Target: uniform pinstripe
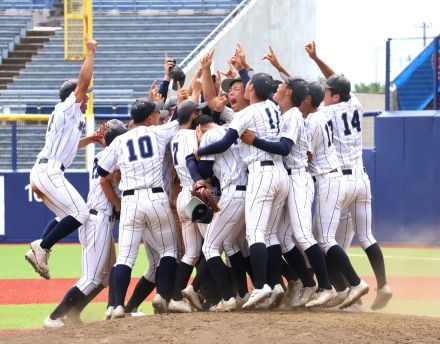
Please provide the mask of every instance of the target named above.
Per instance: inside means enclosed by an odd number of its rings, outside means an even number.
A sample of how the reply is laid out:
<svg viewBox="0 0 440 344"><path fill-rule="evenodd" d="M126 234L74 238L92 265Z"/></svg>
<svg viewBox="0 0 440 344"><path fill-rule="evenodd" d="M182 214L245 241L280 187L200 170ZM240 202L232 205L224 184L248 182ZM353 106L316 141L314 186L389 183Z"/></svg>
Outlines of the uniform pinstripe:
<svg viewBox="0 0 440 344"><path fill-rule="evenodd" d="M198 146L197 136L195 130L185 129L180 129L171 142L171 147L173 158L174 167L179 178L182 189L177 198L177 208L178 214L182 227L182 234L185 251L181 261L189 265L195 265L201 255L202 243L203 240L202 235L197 225L192 222L185 212L185 208L191 199L191 189L193 182L189 171L186 165L186 156L191 155Z"/></svg>
<svg viewBox="0 0 440 344"><path fill-rule="evenodd" d="M221 255L222 246L228 257L238 252L238 245L237 240L242 238L241 234L245 232L244 214L245 206L245 190L236 190L237 186L247 186L247 175L245 166L242 161L239 151L239 142L235 143L229 149L220 154L203 156L202 160L214 161L213 169L215 176L219 179L222 193L219 202L220 211L215 214L208 228L203 247L204 256L208 260L213 257ZM227 129L223 127L214 127L206 132L203 136L200 147L206 146L223 138L226 133Z"/></svg>
<svg viewBox="0 0 440 344"><path fill-rule="evenodd" d="M66 179L62 170L62 165L66 168L71 164L77 152L79 141L85 125L80 107L81 103L76 103L76 99L73 92L65 101L57 104L49 119L45 140L45 145L38 155L37 160L30 173L30 183L44 194L43 200L50 210L54 212L57 217L62 218L70 215L83 224L86 222L89 216L85 202L80 194ZM40 159L48 159L47 163L40 163Z"/></svg>

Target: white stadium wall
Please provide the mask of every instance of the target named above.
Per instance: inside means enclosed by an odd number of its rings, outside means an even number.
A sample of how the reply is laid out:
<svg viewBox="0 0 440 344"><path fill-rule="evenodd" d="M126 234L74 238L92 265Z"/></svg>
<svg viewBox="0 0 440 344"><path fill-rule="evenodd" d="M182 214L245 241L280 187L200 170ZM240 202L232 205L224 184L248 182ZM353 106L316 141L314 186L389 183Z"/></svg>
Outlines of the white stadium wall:
<svg viewBox="0 0 440 344"><path fill-rule="evenodd" d="M268 51L268 46L271 45L283 65L291 74L306 77L316 76L316 71L304 50L304 45L315 38L316 26L316 0L254 0L236 16L216 38L203 50L201 54L189 64L185 70L188 76L187 80L190 80L199 63L199 57L214 46L216 50L214 58L213 69L219 69L225 72L228 67L226 61L233 55L236 43L240 43L245 50L248 61L255 71L269 73L279 80L278 74L268 61L261 59Z"/></svg>

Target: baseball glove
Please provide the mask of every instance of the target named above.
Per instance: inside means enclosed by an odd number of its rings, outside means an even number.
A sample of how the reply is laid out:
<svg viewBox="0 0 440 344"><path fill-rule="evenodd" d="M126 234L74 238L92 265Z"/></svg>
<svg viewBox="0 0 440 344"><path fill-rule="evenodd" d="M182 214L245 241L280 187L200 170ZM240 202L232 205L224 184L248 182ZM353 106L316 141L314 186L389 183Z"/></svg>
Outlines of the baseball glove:
<svg viewBox="0 0 440 344"><path fill-rule="evenodd" d="M193 185L191 193L192 195L193 196L198 198L204 203L211 208L214 213L219 211L220 209L214 197L214 194L212 188L209 184L202 182L198 182Z"/></svg>

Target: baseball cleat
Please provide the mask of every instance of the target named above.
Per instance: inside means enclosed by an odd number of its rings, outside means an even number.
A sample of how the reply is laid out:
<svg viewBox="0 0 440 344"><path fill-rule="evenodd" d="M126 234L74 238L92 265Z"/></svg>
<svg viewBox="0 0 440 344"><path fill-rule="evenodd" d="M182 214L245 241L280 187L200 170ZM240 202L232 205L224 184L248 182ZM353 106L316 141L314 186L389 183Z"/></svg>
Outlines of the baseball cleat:
<svg viewBox="0 0 440 344"><path fill-rule="evenodd" d="M154 297L152 302L155 313L156 314L162 314L167 312L167 303L165 299L159 294L156 294Z"/></svg>
<svg viewBox="0 0 440 344"><path fill-rule="evenodd" d="M50 279L48 264L49 255L51 250L44 250L40 245L42 241L41 239L33 241L30 245L32 252L28 251L25 256L25 258L34 268L37 273L41 276L46 279Z"/></svg>
<svg viewBox="0 0 440 344"><path fill-rule="evenodd" d="M235 298L233 297L230 298L230 299L226 301L222 299L217 305L212 306L209 310L212 312L229 312L237 309L237 302Z"/></svg>
<svg viewBox="0 0 440 344"><path fill-rule="evenodd" d="M248 309L252 308L261 303L271 295L272 291L272 290L269 285L265 284L264 284L263 288L259 289L254 289L251 294L247 302L243 305L242 309Z"/></svg>
<svg viewBox="0 0 440 344"><path fill-rule="evenodd" d="M342 311L351 312L363 312L365 311L363 305L363 303L361 299L359 299L356 301L350 306L343 309L342 310Z"/></svg>
<svg viewBox="0 0 440 344"><path fill-rule="evenodd" d="M105 316L105 320L110 320L112 318L112 314L114 310L114 306L109 306L106 311Z"/></svg>
<svg viewBox="0 0 440 344"><path fill-rule="evenodd" d="M237 305L237 309L242 309L243 305L247 302L251 294L247 293L242 297L239 296L239 294L236 298Z"/></svg>
<svg viewBox="0 0 440 344"><path fill-rule="evenodd" d="M49 317L51 316L47 316L44 321L44 328L47 329L64 327L65 325L62 319L60 318L58 318L54 320Z"/></svg>
<svg viewBox="0 0 440 344"><path fill-rule="evenodd" d="M295 281L294 280L288 281L288 284L287 289L284 294L283 298L281 302L287 308L291 308L293 301L295 295L299 294L299 291L302 289L303 285L302 283L299 279Z"/></svg>
<svg viewBox="0 0 440 344"><path fill-rule="evenodd" d="M377 293L375 299L371 307L372 310L376 310L384 308L392 297L393 295L391 288L386 284L381 288L377 290Z"/></svg>
<svg viewBox="0 0 440 344"><path fill-rule="evenodd" d="M279 306L283 298L285 292L281 284L276 284L278 285L275 285L270 296L267 300L269 301L269 308L275 308Z"/></svg>
<svg viewBox="0 0 440 344"><path fill-rule="evenodd" d="M303 287L293 295L290 306L293 308L296 308L305 306L313 297L316 293L316 287Z"/></svg>
<svg viewBox="0 0 440 344"><path fill-rule="evenodd" d="M181 291L184 298L187 299L192 306L199 310L203 310L202 301L201 295L197 292L194 289L192 285L188 285L186 288Z"/></svg>
<svg viewBox="0 0 440 344"><path fill-rule="evenodd" d="M337 293L336 297L328 302L327 303L325 306L330 308L339 306L347 297L349 293L350 289L347 287L346 289L340 292L337 292Z"/></svg>
<svg viewBox="0 0 440 344"><path fill-rule="evenodd" d="M368 293L369 291L369 287L367 283L365 281L361 280L359 284L359 285L350 287L350 291L346 299L339 305L339 309L342 309L346 307L350 306L354 303L361 297Z"/></svg>
<svg viewBox="0 0 440 344"><path fill-rule="evenodd" d="M113 311L112 314L111 319L114 319L125 318L125 316L126 316L124 307L122 305L118 305Z"/></svg>
<svg viewBox="0 0 440 344"><path fill-rule="evenodd" d="M310 307L323 306L328 302L334 298L335 298L337 294L336 290L332 287L332 289L328 290L329 289L318 288L315 293L312 297L310 301L305 304L305 307L309 308Z"/></svg>
<svg viewBox="0 0 440 344"><path fill-rule="evenodd" d="M178 313L191 313L192 311L191 306L187 300L185 299L178 301L171 299L170 303L169 301L168 310L169 312Z"/></svg>

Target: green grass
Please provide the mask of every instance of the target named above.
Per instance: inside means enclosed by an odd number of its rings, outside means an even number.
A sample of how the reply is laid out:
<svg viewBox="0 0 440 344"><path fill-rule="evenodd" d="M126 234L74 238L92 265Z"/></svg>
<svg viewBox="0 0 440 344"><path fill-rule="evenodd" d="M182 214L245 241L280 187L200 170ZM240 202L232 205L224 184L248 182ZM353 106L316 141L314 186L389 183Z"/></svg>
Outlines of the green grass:
<svg viewBox="0 0 440 344"><path fill-rule="evenodd" d="M28 305L0 305L0 329L12 329L35 328L42 328L44 318L53 311L57 305L55 304L32 304ZM87 322L103 320L104 318L106 307L106 303L92 303L86 307L81 316L82 320ZM147 314L153 314L153 310L150 302L144 302L139 310Z"/></svg>

